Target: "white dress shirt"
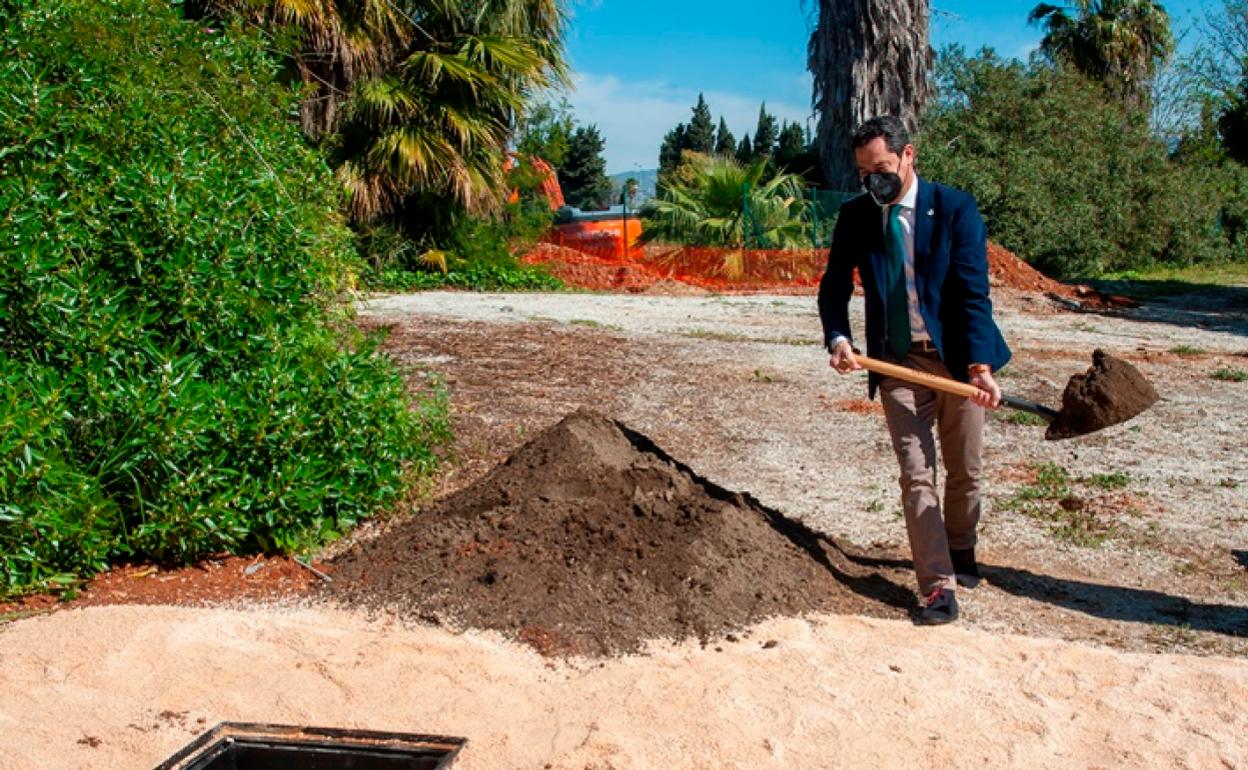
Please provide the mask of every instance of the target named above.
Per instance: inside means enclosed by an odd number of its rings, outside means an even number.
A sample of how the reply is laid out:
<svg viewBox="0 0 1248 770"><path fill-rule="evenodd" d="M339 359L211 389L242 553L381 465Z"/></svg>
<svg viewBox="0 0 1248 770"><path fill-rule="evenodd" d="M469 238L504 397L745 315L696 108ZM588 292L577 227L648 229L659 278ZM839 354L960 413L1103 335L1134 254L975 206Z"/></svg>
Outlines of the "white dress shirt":
<svg viewBox="0 0 1248 770"><path fill-rule="evenodd" d="M908 302L910 333L913 341L931 340L920 312L915 277L914 252L915 226L918 179L916 174L912 176L911 184L898 203L883 207L882 212L885 238L888 238L888 220L892 206L901 206L901 211L899 217L904 235L905 252L904 263L904 272Z"/></svg>

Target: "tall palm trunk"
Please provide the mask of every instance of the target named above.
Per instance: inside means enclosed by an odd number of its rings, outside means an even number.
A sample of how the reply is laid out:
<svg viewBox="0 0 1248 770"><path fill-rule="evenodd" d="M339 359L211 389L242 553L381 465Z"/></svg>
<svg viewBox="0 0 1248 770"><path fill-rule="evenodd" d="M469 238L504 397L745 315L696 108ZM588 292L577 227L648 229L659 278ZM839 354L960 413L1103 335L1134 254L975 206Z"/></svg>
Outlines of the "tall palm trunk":
<svg viewBox="0 0 1248 770"><path fill-rule="evenodd" d="M831 186L848 191L859 188L850 140L854 128L871 117L890 113L904 120L911 132L916 131L919 113L933 90L928 78L934 57L929 43L929 0L819 0L819 20L808 44L808 68L814 75L814 105L819 115L818 142L826 178Z"/></svg>

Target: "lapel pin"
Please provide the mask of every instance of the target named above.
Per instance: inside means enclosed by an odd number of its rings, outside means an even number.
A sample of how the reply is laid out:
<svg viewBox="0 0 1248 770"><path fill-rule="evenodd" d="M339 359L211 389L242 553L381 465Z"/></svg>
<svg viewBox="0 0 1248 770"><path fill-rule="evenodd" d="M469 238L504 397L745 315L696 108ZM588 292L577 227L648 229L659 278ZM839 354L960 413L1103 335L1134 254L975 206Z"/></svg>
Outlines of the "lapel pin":
<svg viewBox="0 0 1248 770"><path fill-rule="evenodd" d="M934 209L929 208L926 213L928 217L934 216Z"/></svg>

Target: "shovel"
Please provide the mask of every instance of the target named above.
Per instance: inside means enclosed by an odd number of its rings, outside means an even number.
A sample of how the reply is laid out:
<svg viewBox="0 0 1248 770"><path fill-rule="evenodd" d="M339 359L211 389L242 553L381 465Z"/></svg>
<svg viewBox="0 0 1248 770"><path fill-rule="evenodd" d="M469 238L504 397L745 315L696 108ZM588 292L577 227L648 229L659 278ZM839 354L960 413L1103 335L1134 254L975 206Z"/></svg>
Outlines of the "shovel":
<svg viewBox="0 0 1248 770"><path fill-rule="evenodd" d="M1038 415L1048 423L1046 437L1049 441L1087 434L1133 418L1158 400L1158 396L1152 385L1129 363L1096 349L1093 355L1093 366L1086 374L1072 376L1063 395L1063 408L1059 411L1043 405L1002 393L1000 403L1005 406ZM954 395L971 398L980 390L973 385L854 353L855 360L864 368L881 375L900 379Z"/></svg>

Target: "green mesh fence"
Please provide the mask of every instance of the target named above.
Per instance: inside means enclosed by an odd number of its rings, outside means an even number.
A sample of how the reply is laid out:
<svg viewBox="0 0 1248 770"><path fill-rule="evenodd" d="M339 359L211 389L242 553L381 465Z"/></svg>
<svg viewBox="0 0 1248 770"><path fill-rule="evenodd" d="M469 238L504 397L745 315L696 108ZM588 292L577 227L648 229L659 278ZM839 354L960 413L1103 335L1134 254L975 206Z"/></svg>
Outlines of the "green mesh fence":
<svg viewBox="0 0 1248 770"><path fill-rule="evenodd" d="M806 199L802 215L803 239L810 247L822 249L830 246L837 216L842 203L861 193L830 190L821 190L812 188L802 193ZM780 244L772 243L766 235L766 227L751 204L748 185L744 185L742 192L744 246L748 249L774 249Z"/></svg>

